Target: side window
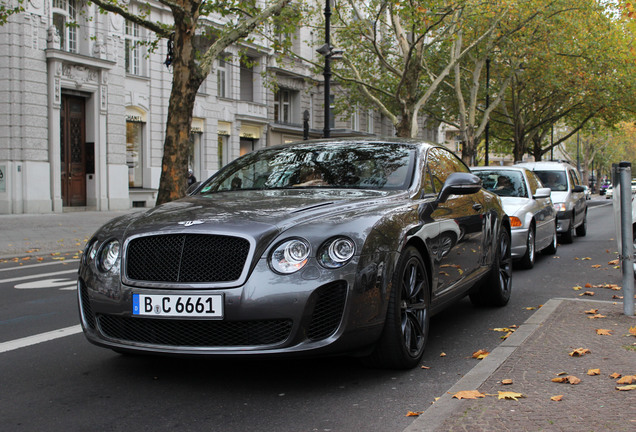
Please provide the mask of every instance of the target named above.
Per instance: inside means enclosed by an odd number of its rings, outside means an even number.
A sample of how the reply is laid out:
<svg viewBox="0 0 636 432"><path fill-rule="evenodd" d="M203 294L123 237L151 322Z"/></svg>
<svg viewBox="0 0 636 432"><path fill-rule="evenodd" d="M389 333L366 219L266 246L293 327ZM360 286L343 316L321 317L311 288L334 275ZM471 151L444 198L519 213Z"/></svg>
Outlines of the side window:
<svg viewBox="0 0 636 432"><path fill-rule="evenodd" d="M452 153L444 149L438 148L433 148L429 150L427 157L427 176L430 175L430 179L435 193L439 193L444 183L449 175L454 172L470 172L467 166Z"/></svg>
<svg viewBox="0 0 636 432"><path fill-rule="evenodd" d="M536 175L532 172L527 172L527 176L528 182L530 186L531 195L535 195L537 189L540 188L544 187Z"/></svg>
<svg viewBox="0 0 636 432"><path fill-rule="evenodd" d="M578 178L576 174L573 170L568 170L569 178L570 176L571 188L569 189L573 189L574 187L575 186L579 184Z"/></svg>

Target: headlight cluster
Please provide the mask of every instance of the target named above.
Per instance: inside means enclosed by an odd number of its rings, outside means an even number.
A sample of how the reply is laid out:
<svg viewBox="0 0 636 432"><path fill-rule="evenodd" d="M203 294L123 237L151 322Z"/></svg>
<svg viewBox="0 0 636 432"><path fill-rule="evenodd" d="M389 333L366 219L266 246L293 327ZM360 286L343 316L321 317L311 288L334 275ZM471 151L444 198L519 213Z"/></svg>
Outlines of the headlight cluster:
<svg viewBox="0 0 636 432"><path fill-rule="evenodd" d="M511 216L510 218L509 216L510 223L512 228L519 227L520 227L523 225L521 221L518 217Z"/></svg>
<svg viewBox="0 0 636 432"><path fill-rule="evenodd" d="M565 203L556 203L558 204L553 204L554 210L558 212L561 211L566 211L567 209Z"/></svg>
<svg viewBox="0 0 636 432"><path fill-rule="evenodd" d="M100 245L98 241L95 240L89 244L86 250L85 259L87 264L95 260L95 262L97 269L103 272L108 272L116 265L120 252L120 243L117 239L112 239Z"/></svg>
<svg viewBox="0 0 636 432"><path fill-rule="evenodd" d="M280 243L273 251L270 256L270 265L272 269L278 273L285 274L291 274L303 268L308 261L311 252L311 248L308 242L303 239L297 238L287 240ZM351 239L344 237L337 237L328 240L320 246L316 255L318 262L324 267L330 269L338 268L349 262L355 253L355 244Z"/></svg>

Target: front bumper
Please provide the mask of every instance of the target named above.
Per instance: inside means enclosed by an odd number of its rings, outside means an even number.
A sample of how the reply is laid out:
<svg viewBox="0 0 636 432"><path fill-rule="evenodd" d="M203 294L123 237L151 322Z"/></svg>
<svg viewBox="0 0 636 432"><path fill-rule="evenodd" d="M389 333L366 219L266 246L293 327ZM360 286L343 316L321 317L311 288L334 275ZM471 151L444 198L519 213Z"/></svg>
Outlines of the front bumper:
<svg viewBox="0 0 636 432"><path fill-rule="evenodd" d="M557 213L557 226L556 230L559 234L568 232L571 228L570 226L572 222L572 211L561 211Z"/></svg>
<svg viewBox="0 0 636 432"><path fill-rule="evenodd" d="M517 228L511 230L511 255L513 259L518 259L522 258L525 254L527 250L527 242L528 228Z"/></svg>
<svg viewBox="0 0 636 432"><path fill-rule="evenodd" d="M356 275L357 261L353 261L337 271L328 271L314 264L293 275L277 275L270 270L265 260L261 260L243 286L218 289L209 288L167 289L130 287L122 284L119 277L100 281L100 276L85 266L81 266L78 281L78 296L82 326L86 337L91 343L116 350L144 352L171 355L214 355L218 356L332 354L361 350L373 344L379 336L382 329L385 306L385 291L374 285L378 280L377 267L365 275ZM200 319L188 317L166 318L132 315L132 294L205 294L210 292L222 293L224 298L224 319Z"/></svg>

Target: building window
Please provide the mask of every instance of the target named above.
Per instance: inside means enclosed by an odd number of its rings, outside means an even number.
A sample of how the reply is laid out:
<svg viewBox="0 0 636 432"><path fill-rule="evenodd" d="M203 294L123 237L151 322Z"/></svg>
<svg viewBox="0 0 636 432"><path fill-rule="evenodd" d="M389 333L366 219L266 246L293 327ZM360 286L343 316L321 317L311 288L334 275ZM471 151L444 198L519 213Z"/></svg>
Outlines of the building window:
<svg viewBox="0 0 636 432"><path fill-rule="evenodd" d="M76 21L77 13L76 4L76 0L53 0L53 24L56 28L60 37L60 46L62 50L77 53L78 51L78 29Z"/></svg>
<svg viewBox="0 0 636 432"><path fill-rule="evenodd" d="M142 149L143 131L144 123L127 121L126 124L126 161L128 166L129 180L129 187L143 187L142 157Z"/></svg>
<svg viewBox="0 0 636 432"><path fill-rule="evenodd" d="M280 123L291 123L291 102L292 98L291 91L283 89L281 89L275 93L274 100L274 121Z"/></svg>
<svg viewBox="0 0 636 432"><path fill-rule="evenodd" d="M367 119L366 128L368 133L374 133L374 115L375 113L373 109L369 109L367 112Z"/></svg>
<svg viewBox="0 0 636 432"><path fill-rule="evenodd" d="M360 127L359 118L359 107L356 105L352 114L351 115L351 129L355 131L358 131Z"/></svg>
<svg viewBox="0 0 636 432"><path fill-rule="evenodd" d="M125 65L127 73L135 75L142 75L142 55L143 55L141 42L142 42L140 30L140 26L136 23L126 21L125 32Z"/></svg>
<svg viewBox="0 0 636 432"><path fill-rule="evenodd" d="M253 64L255 61L255 59L247 59L247 61L241 60L240 67L240 100L245 101L254 102L254 70Z"/></svg>
<svg viewBox="0 0 636 432"><path fill-rule="evenodd" d="M224 98L228 97L227 86L227 65L226 58L221 57L218 59L217 78L217 96L220 98Z"/></svg>

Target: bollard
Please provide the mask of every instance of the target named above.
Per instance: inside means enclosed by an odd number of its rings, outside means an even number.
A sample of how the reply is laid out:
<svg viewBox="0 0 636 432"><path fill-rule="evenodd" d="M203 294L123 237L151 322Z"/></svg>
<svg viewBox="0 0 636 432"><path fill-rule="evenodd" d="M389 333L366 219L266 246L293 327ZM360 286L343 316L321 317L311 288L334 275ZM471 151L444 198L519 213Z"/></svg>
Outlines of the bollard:
<svg viewBox="0 0 636 432"><path fill-rule="evenodd" d="M633 244L632 221L632 205L631 182L631 162L622 162L618 165L620 188L620 203L621 249L621 265L623 276L623 292L624 314L630 316L634 316L634 257Z"/></svg>

